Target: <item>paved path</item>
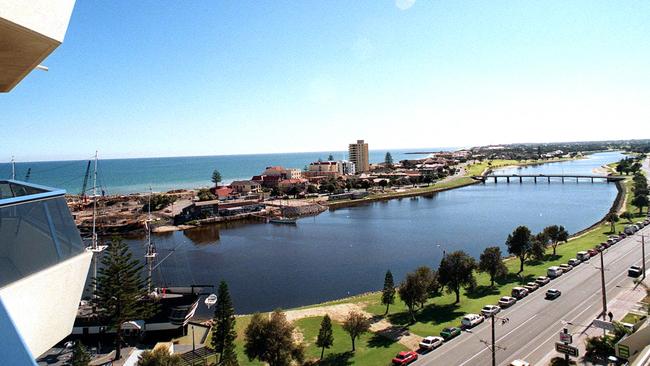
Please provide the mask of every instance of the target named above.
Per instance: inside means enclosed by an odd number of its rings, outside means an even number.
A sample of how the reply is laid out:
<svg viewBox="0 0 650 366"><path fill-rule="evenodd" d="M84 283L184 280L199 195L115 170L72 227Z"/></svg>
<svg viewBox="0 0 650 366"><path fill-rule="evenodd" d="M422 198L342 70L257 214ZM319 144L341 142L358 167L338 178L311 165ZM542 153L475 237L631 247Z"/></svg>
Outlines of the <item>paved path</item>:
<svg viewBox="0 0 650 366"><path fill-rule="evenodd" d="M513 359L523 359L534 365L543 365L542 361L553 348L559 333L568 321L575 324L589 324L601 310L601 287L599 266L601 258L595 257L590 260L538 290L511 308L501 312L499 316L509 318L509 323L502 325L498 323L496 327L496 344L502 348L497 351L496 360L497 365L508 365ZM414 365L457 365L462 366L491 365L491 352L482 341L491 341L489 321L473 329L471 333L465 332L459 337L428 354L422 356ZM623 240L607 250L604 255L607 296L613 299L633 284L627 273L628 266L642 262L638 234ZM562 296L552 301L544 300L544 292L549 288L556 288L562 291ZM580 331L577 326L569 326L570 333ZM640 231L650 235L650 226ZM647 250L646 261L650 258L650 250Z"/></svg>

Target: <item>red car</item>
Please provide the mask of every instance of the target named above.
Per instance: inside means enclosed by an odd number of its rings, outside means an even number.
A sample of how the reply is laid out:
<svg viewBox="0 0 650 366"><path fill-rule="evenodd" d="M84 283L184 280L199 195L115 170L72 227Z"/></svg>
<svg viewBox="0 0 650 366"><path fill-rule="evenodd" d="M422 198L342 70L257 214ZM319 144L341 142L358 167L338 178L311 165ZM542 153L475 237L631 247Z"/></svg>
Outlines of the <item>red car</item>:
<svg viewBox="0 0 650 366"><path fill-rule="evenodd" d="M395 365L407 365L412 362L418 359L418 355L416 352L412 351L402 351L397 354L392 360L392 364Z"/></svg>
<svg viewBox="0 0 650 366"><path fill-rule="evenodd" d="M599 252L597 250L593 249L589 249L588 252L591 257L593 257L597 255L598 255Z"/></svg>

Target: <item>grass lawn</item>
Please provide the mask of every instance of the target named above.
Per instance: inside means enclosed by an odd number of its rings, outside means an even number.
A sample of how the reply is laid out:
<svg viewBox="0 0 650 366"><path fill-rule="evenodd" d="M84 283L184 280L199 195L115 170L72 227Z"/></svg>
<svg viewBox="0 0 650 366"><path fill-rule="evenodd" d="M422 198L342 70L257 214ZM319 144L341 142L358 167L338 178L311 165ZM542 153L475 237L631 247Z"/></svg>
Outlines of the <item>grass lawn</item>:
<svg viewBox="0 0 650 366"><path fill-rule="evenodd" d="M635 324L642 319L646 318L648 316L632 313L627 313L623 319L620 321L624 323Z"/></svg>

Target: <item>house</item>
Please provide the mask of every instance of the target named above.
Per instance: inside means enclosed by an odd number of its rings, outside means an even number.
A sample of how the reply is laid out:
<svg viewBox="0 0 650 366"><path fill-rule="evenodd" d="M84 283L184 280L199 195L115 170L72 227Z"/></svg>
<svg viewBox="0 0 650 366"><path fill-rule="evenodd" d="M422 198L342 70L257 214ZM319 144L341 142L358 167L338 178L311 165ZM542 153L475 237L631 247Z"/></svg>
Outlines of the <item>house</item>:
<svg viewBox="0 0 650 366"><path fill-rule="evenodd" d="M211 193L212 193L220 200L230 199L236 197L235 192L232 188L221 186L219 187L210 189Z"/></svg>
<svg viewBox="0 0 650 366"><path fill-rule="evenodd" d="M278 188L284 191L292 188L295 187L302 191L303 190L307 188L309 181L306 179L301 178L298 178L294 179L287 179L283 180L278 183Z"/></svg>
<svg viewBox="0 0 650 366"><path fill-rule="evenodd" d="M258 181L250 180L243 180L239 181L233 181L229 187L236 192L239 193L247 194L251 192L256 192L261 189L261 185Z"/></svg>

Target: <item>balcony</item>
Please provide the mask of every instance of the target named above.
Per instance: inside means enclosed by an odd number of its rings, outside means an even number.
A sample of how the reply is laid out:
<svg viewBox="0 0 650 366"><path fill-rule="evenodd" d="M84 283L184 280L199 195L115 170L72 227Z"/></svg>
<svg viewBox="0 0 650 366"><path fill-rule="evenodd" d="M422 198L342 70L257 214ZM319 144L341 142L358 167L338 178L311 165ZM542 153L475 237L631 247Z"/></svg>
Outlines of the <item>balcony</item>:
<svg viewBox="0 0 650 366"><path fill-rule="evenodd" d="M0 309L0 314L5 311L14 327L13 331L21 336L29 355L36 356L40 355L70 333L93 254L85 250L84 245L65 201L65 191L11 180L0 180ZM4 358L15 350L5 348L0 342L0 354ZM0 338L7 336L8 327L2 326L0 333Z"/></svg>

